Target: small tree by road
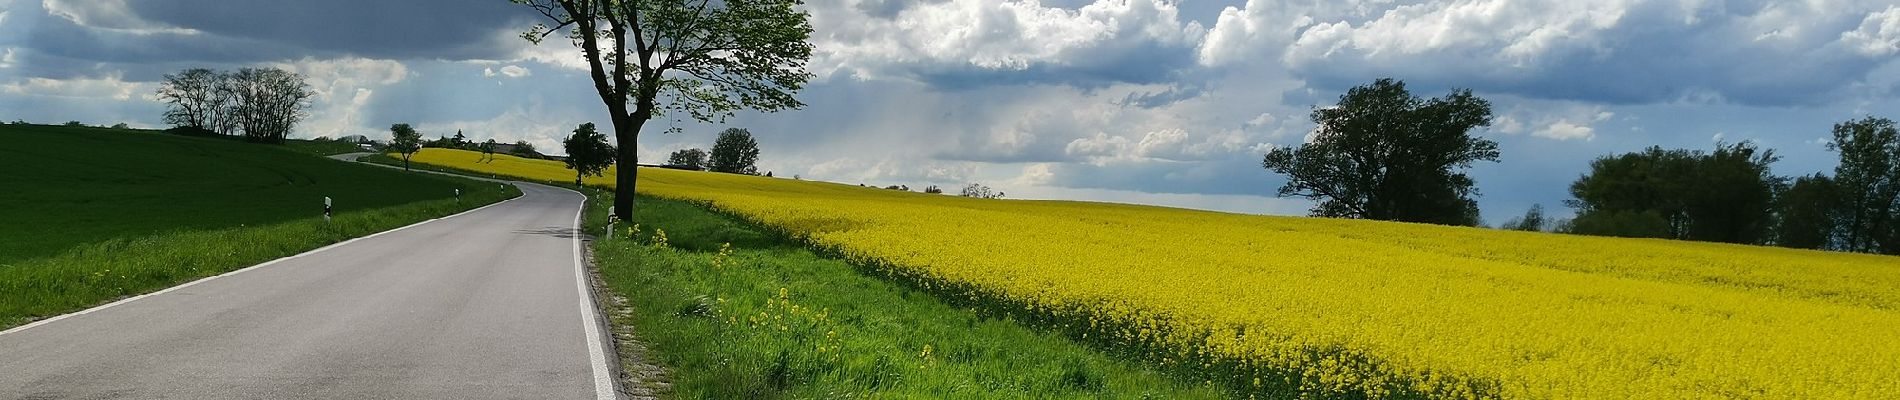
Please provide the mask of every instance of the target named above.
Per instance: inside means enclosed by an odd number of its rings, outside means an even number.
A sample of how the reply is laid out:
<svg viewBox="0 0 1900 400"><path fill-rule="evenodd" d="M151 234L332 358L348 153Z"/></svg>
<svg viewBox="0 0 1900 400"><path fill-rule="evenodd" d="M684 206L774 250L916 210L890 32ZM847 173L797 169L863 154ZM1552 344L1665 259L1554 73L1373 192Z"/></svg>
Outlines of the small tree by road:
<svg viewBox="0 0 1900 400"><path fill-rule="evenodd" d="M410 160L412 156L422 148L422 137L421 133L414 130L409 124L404 123L392 125L391 130L393 137L388 147L388 150L398 152L402 156L404 163L404 167L406 171L410 169Z"/></svg>
<svg viewBox="0 0 1900 400"><path fill-rule="evenodd" d="M562 142L568 157L564 161L567 168L576 171L576 186L582 185L583 178L588 175L601 176L608 167L614 164L616 148L607 142L605 135L599 133L593 123L583 123L577 127L573 134Z"/></svg>
<svg viewBox="0 0 1900 400"><path fill-rule="evenodd" d="M741 128L730 128L720 133L711 151L708 167L710 171L753 175L757 175L757 169L755 165L760 153L756 142L748 130Z"/></svg>

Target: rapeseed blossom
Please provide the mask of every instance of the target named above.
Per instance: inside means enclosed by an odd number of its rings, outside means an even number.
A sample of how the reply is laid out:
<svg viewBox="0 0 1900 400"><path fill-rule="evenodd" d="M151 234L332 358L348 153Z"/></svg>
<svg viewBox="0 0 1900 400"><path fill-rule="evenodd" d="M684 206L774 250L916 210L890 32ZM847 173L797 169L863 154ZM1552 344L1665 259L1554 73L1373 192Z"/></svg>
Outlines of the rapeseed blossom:
<svg viewBox="0 0 1900 400"><path fill-rule="evenodd" d="M1592 237L1355 220L1260 216L1105 203L976 199L737 175L643 168L639 189L643 194L699 202L771 226L856 261L942 292L994 299L1089 329L1091 338L1152 349L1151 359L1235 374L1229 382L1269 394L1467 397L1616 398L1752 397L1757 398L1900 398L1900 257L1663 240ZM559 163L497 163L496 173L534 178L559 173ZM451 167L489 171L468 155Z"/></svg>

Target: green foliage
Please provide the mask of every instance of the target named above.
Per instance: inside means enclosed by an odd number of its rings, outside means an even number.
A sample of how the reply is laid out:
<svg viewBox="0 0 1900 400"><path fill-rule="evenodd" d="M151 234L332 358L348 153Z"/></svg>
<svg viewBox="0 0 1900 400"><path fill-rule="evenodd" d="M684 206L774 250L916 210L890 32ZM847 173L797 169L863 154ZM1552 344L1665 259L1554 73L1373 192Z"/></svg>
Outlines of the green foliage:
<svg viewBox="0 0 1900 400"><path fill-rule="evenodd" d="M491 138L482 143L477 147L482 154L483 160L492 162L494 154L498 144L497 141Z"/></svg>
<svg viewBox="0 0 1900 400"><path fill-rule="evenodd" d="M1657 210L1607 210L1598 212L1581 213L1570 221L1565 233L1642 238L1670 238L1673 233L1671 223Z"/></svg>
<svg viewBox="0 0 1900 400"><path fill-rule="evenodd" d="M754 175L758 174L756 164L760 154L757 144L748 130L741 128L728 128L720 133L710 153L707 167L709 171Z"/></svg>
<svg viewBox="0 0 1900 400"><path fill-rule="evenodd" d="M1751 244L1768 242L1774 222L1774 196L1785 184L1785 179L1771 175L1769 166L1778 159L1771 150L1760 150L1748 141L1731 145L1719 144L1713 153L1655 147L1639 152L1599 158L1591 163L1591 171L1571 185L1572 200L1567 203L1578 210L1573 233L1631 237L1650 237ZM1662 229L1656 230L1656 219L1660 219Z"/></svg>
<svg viewBox="0 0 1900 400"><path fill-rule="evenodd" d="M385 150L398 153L402 155L405 170L410 169L409 161L411 157L422 149L421 133L412 128L409 124L400 123L391 125L392 140Z"/></svg>
<svg viewBox="0 0 1900 400"><path fill-rule="evenodd" d="M61 126L68 127L85 127L84 123L74 120L76 121L68 121Z"/></svg>
<svg viewBox="0 0 1900 400"><path fill-rule="evenodd" d="M709 164L707 152L700 149L695 148L678 150L670 154L667 161L668 166L684 167L696 170L706 170Z"/></svg>
<svg viewBox="0 0 1900 400"><path fill-rule="evenodd" d="M1489 103L1465 90L1457 90L1444 97L1425 100L1412 95L1402 82L1381 78L1372 84L1356 87L1341 96L1337 106L1313 110L1310 117L1319 127L1314 139L1298 148L1276 148L1264 156L1263 168L1288 176L1288 182L1278 190L1279 195L1320 200L1311 212L1314 216L1370 219L1472 226L1477 223L1474 181L1461 171L1477 161L1498 161L1497 143L1469 135L1470 130L1490 124L1491 110Z"/></svg>
<svg viewBox="0 0 1900 400"><path fill-rule="evenodd" d="M1867 117L1837 124L1832 129L1833 141L1827 146L1840 154L1840 164L1836 167L1834 177L1842 207L1840 217L1843 250L1900 254L1900 209L1900 167L1900 133L1891 119Z"/></svg>
<svg viewBox="0 0 1900 400"><path fill-rule="evenodd" d="M1526 213L1525 215L1506 222L1499 226L1500 229L1526 231L1544 231L1546 228L1546 219L1541 204L1534 204Z"/></svg>
<svg viewBox="0 0 1900 400"><path fill-rule="evenodd" d="M513 149L511 150L512 154L519 157L539 159L543 158L543 155L538 152L534 145L524 140L519 140L514 145Z"/></svg>
<svg viewBox="0 0 1900 400"><path fill-rule="evenodd" d="M602 278L611 291L627 299L632 313L614 322L632 326L653 351L646 356L670 369L675 398L1065 398L1091 399L1140 398L1220 398L1226 394L1195 379L1185 383L1146 365L1096 350L1051 332L1037 332L1006 315L955 307L924 291L863 274L857 266L812 251L761 228L679 201L642 197L637 231L619 224L614 238L594 243ZM590 220L603 219L606 199L593 199ZM666 246L656 245L659 231L665 231ZM637 240L627 240L628 231L638 232Z"/></svg>
<svg viewBox="0 0 1900 400"><path fill-rule="evenodd" d="M1836 222L1842 209L1840 189L1833 179L1821 174L1796 178L1791 186L1778 197L1779 218L1775 244L1786 247L1816 249L1833 248L1838 234Z"/></svg>
<svg viewBox="0 0 1900 400"><path fill-rule="evenodd" d="M95 128L8 125L0 128L0 138L11 144L8 156L0 158L0 185L12 189L0 192L0 221L5 221L5 240L0 240L0 327L16 325L33 318L54 315L319 247L334 242L435 217L513 196L516 192L492 184L448 177L403 174L383 168L339 162L299 153L285 147L249 144L242 141L131 133ZM326 226L321 218L323 196L335 198L336 220ZM463 204L451 199L456 188L463 192Z"/></svg>
<svg viewBox="0 0 1900 400"><path fill-rule="evenodd" d="M588 64L595 91L609 110L615 137L624 150L615 158L622 164L635 165L638 134L646 121L669 112L682 112L696 120L722 122L737 110L750 109L770 112L804 106L794 96L813 75L805 70L813 48L807 41L812 30L801 0L718 1L706 0L510 0L528 7L546 19L522 34L522 38L537 44L550 35L563 32L582 52L582 59ZM638 169L622 169L617 179L619 219L630 220Z"/></svg>
<svg viewBox="0 0 1900 400"><path fill-rule="evenodd" d="M572 135L563 141L564 148L568 155L564 162L567 168L576 171L575 185L581 185L583 176L590 175L600 176L609 166L614 164L616 149L612 145L608 144L605 135L597 132L594 123L584 123L579 125Z"/></svg>

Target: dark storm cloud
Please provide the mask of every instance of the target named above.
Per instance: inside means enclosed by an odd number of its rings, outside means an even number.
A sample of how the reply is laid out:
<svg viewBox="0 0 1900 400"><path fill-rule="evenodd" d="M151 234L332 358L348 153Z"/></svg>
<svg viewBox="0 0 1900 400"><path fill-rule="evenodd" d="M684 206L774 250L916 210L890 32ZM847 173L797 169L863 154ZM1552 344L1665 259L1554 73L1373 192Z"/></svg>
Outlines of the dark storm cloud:
<svg viewBox="0 0 1900 400"><path fill-rule="evenodd" d="M532 24L529 10L501 1L422 0L418 1L361 0L262 2L255 1L149 0L120 4L112 3L58 3L50 6L62 13L74 14L89 26L83 26L38 4L17 4L9 10L0 44L15 48L21 59L18 76L60 79L98 74L102 66L126 75L128 80L152 80L179 65L220 67L307 58L326 59L353 57L396 59L509 59L521 41L506 34Z"/></svg>
<svg viewBox="0 0 1900 400"><path fill-rule="evenodd" d="M495 59L509 56L498 42L510 38L496 36L498 31L523 29L528 26L534 14L524 7L503 1L437 0L345 0L299 1L150 0L131 3L136 14L155 22L202 31L219 36L248 38L301 49L332 52L371 58Z"/></svg>
<svg viewBox="0 0 1900 400"><path fill-rule="evenodd" d="M1042 85L1062 85L1088 90L1098 89L1115 84L1158 84L1179 82L1184 76L1184 71L1194 66L1194 46L1183 43L1163 43L1144 38L1142 42L1105 44L1098 48L1078 49L1066 53L1053 60L1037 61L1024 68L987 67L966 63L904 66L915 79L936 88L946 90L964 90L998 86Z"/></svg>

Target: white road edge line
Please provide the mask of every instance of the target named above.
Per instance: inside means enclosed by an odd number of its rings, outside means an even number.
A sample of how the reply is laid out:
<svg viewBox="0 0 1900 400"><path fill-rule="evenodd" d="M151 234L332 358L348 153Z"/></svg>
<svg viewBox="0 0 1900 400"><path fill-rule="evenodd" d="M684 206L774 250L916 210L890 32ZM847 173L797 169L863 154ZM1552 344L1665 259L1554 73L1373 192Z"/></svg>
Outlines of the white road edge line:
<svg viewBox="0 0 1900 400"><path fill-rule="evenodd" d="M581 235L582 237L581 223L588 198L586 194L576 191L568 190L580 195L582 204L575 217L572 241L573 245L573 258L580 300L579 304L586 339L597 399L618 399L614 381L610 375L602 340L593 294L589 286L582 256Z"/></svg>
<svg viewBox="0 0 1900 400"><path fill-rule="evenodd" d="M525 197L525 193L520 196L450 215L431 219L400 227L336 243L301 253L268 261L248 267L196 280L157 291L127 298L75 312L51 317L2 331L0 335L10 334L73 317L87 314L146 298L159 295L193 286L208 281L241 273L342 246L361 240L367 239L433 222L463 215Z"/></svg>

